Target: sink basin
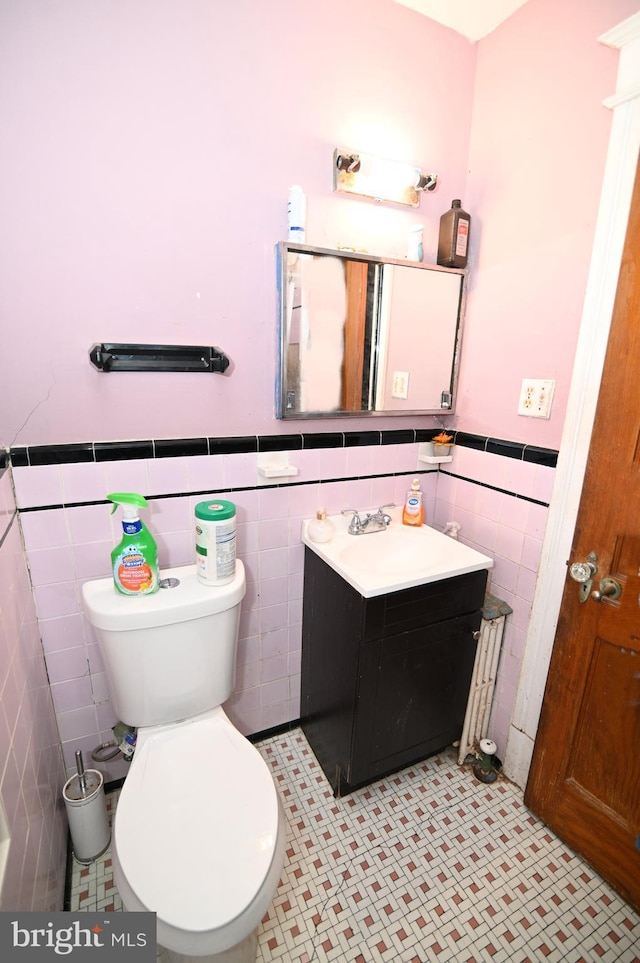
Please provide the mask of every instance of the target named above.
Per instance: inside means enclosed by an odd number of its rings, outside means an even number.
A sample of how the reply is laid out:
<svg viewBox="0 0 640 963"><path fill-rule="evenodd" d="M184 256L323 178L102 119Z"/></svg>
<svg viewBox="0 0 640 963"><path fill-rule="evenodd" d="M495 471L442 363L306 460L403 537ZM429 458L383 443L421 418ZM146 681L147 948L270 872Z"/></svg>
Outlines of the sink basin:
<svg viewBox="0 0 640 963"><path fill-rule="evenodd" d="M314 543L308 536L308 521L303 522L302 541L364 597L372 597L479 570L493 568L493 559L426 525L415 528L403 525L401 520L402 508L395 508L390 511L392 521L387 530L354 536L347 533L349 520L341 515L330 517L336 530L333 538L327 543Z"/></svg>

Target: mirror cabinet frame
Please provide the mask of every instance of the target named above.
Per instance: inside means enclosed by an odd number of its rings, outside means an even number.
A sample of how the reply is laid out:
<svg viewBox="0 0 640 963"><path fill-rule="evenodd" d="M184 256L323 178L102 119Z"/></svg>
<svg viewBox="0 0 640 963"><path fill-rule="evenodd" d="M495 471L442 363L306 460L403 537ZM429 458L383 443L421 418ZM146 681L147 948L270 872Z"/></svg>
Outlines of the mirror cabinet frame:
<svg viewBox="0 0 640 963"><path fill-rule="evenodd" d="M437 265L383 257L345 249L336 250L289 242L280 242L276 248L278 275L278 350L276 388L276 418L284 420L298 420L332 418L407 416L453 414L455 410L459 363L466 296L466 270L447 268ZM368 350L377 354L378 348L377 337L381 314L382 280L385 265L395 265L411 270L437 272L460 277L460 283L448 383L443 388L439 407L380 409L375 408L375 399L370 391L369 407L300 411L291 404L292 394L298 386L290 380L289 336L293 306L287 305L287 293L289 289L289 253L305 255L320 255L342 260L346 263L345 276L351 271L358 273L358 266L362 264L362 271L370 279L372 265L376 291L368 293L369 302L373 302L375 312L373 341L369 347L361 345L362 331L355 335L344 334L355 347L343 361L343 378L342 393L348 404L355 404L358 396L357 376L349 368L362 372ZM355 310L347 309L347 316L361 317L363 309L356 306ZM366 299L367 295L361 292L357 297ZM352 297L350 293L344 297L346 302Z"/></svg>

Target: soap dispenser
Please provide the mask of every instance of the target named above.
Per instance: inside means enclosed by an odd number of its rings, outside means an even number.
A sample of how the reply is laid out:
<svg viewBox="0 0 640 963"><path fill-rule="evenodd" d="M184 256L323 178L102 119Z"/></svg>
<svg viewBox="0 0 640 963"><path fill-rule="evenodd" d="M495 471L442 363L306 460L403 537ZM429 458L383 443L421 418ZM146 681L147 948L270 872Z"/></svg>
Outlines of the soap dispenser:
<svg viewBox="0 0 640 963"><path fill-rule="evenodd" d="M334 532L334 526L331 520L327 517L325 509L319 508L316 513L316 518L310 521L308 528L308 534L310 539L317 543L321 543L330 541Z"/></svg>
<svg viewBox="0 0 640 963"><path fill-rule="evenodd" d="M413 526L421 526L424 521L424 508L422 498L423 493L420 487L420 482L418 478L414 478L410 489L407 493L403 512L402 521L404 525Z"/></svg>

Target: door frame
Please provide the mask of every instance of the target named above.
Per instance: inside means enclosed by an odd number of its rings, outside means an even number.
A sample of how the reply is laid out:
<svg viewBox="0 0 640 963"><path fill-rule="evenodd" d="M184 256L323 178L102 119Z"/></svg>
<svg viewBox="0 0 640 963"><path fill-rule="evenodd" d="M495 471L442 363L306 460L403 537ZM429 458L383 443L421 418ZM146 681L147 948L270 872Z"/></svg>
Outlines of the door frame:
<svg viewBox="0 0 640 963"><path fill-rule="evenodd" d="M602 103L612 111L612 122L589 273L566 414L523 661L504 759L504 771L521 787L526 786L566 577L566 563L571 550L609 334L640 147L640 16L639 12L599 37L599 42L620 51L616 91Z"/></svg>

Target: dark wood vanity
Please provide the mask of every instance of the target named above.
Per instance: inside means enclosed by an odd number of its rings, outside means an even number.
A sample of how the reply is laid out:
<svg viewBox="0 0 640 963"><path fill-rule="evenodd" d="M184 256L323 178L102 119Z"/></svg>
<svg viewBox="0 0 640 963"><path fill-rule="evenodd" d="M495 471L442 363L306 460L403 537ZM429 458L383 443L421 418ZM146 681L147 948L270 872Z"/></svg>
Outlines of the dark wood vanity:
<svg viewBox="0 0 640 963"><path fill-rule="evenodd" d="M309 743L337 796L431 755L461 738L486 588L487 570L477 571L370 598L363 597L312 550L306 546L302 638L301 724Z"/></svg>

